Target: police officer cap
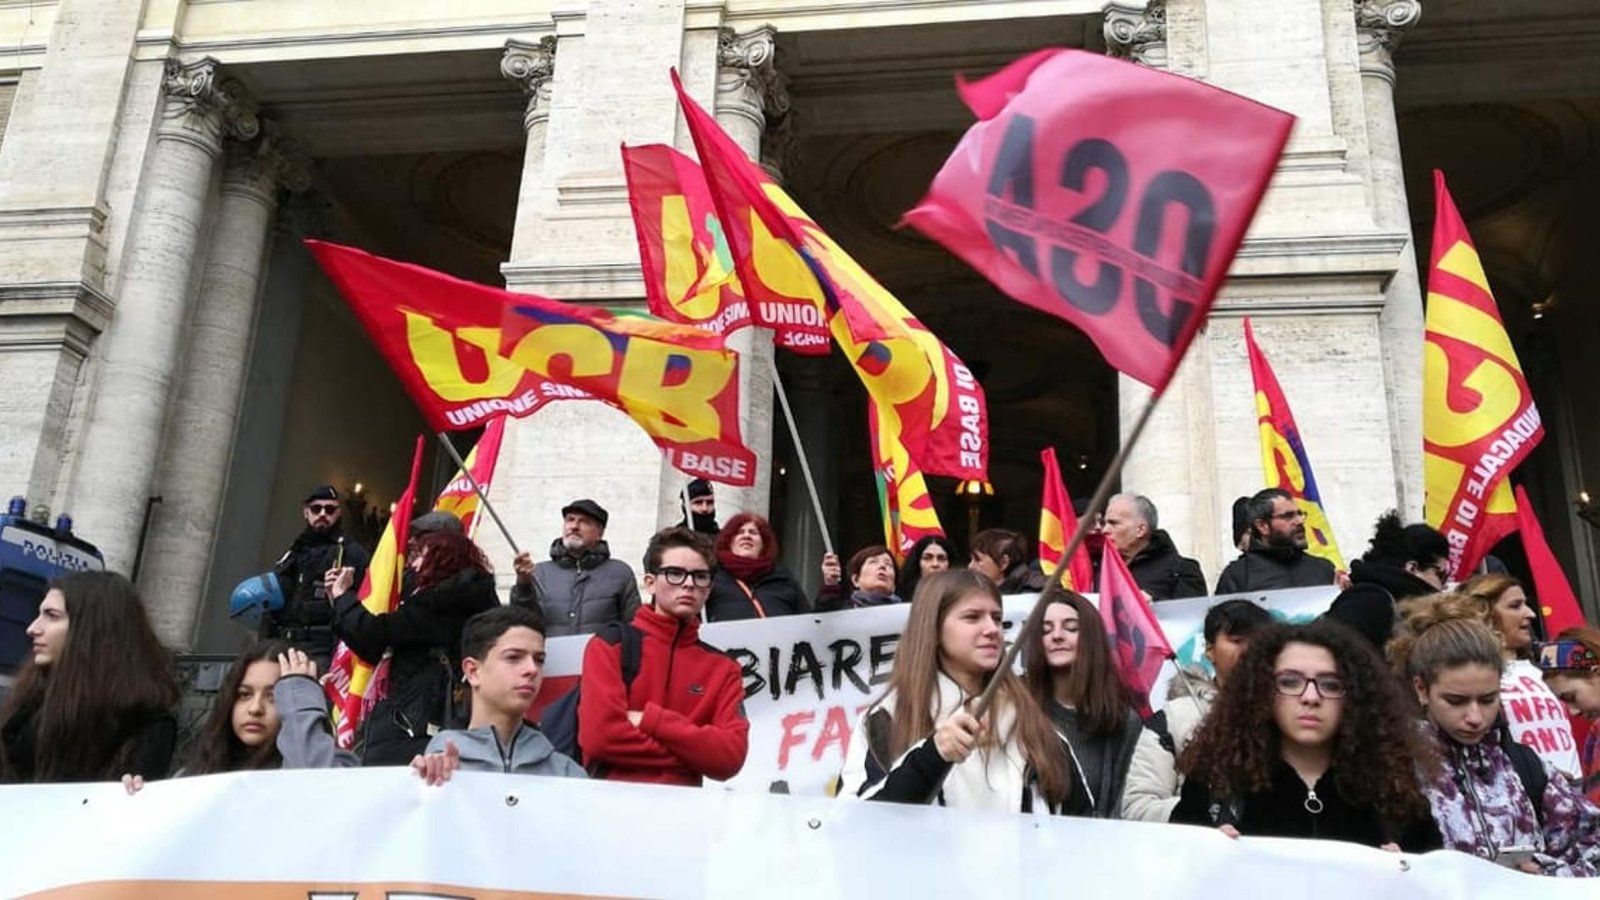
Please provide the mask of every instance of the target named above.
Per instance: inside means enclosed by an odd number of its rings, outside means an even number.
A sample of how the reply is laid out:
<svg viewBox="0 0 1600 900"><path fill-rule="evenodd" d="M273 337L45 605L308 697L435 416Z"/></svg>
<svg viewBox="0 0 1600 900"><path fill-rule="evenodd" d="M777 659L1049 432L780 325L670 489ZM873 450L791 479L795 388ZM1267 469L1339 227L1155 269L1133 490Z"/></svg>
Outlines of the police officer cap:
<svg viewBox="0 0 1600 900"><path fill-rule="evenodd" d="M308 504L315 501L338 501L339 497L338 493L332 485L322 485L312 490L304 499L303 504Z"/></svg>

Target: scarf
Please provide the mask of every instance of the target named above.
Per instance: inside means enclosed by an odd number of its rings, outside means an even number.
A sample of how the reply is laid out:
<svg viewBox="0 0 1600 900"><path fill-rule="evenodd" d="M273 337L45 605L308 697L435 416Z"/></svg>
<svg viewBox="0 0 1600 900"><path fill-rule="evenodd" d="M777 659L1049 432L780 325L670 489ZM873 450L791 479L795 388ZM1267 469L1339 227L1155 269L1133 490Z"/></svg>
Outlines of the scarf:
<svg viewBox="0 0 1600 900"><path fill-rule="evenodd" d="M768 558L752 558L735 555L731 550L722 550L717 552L717 561L720 567L739 580L744 582L748 585L770 573L775 565L775 560Z"/></svg>

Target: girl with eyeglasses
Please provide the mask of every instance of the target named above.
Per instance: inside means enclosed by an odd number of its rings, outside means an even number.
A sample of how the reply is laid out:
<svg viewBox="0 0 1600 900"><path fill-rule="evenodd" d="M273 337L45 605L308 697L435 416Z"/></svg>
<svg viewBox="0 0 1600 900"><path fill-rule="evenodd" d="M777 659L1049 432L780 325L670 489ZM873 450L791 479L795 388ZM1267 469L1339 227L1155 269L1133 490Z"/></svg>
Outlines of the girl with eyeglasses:
<svg viewBox="0 0 1600 900"><path fill-rule="evenodd" d="M1571 779L1579 779L1582 775L1577 743L1561 703L1545 681L1539 667L1532 662L1537 614L1520 581L1508 575L1493 573L1474 577L1460 586L1459 592L1476 601L1480 618L1501 637L1504 666L1500 688L1507 721L1512 735L1517 741L1535 749L1544 759Z"/></svg>
<svg viewBox="0 0 1600 900"><path fill-rule="evenodd" d="M1440 842L1412 768L1426 752L1410 718L1398 684L1361 637L1338 623L1321 621L1303 625L1274 625L1253 634L1250 645L1178 762L1186 779L1171 822L1219 826L1226 834L1331 839L1415 852L1437 848Z"/></svg>
<svg viewBox="0 0 1600 900"><path fill-rule="evenodd" d="M1532 749L1512 740L1500 716L1501 641L1478 617L1473 599L1453 594L1439 594L1410 602L1387 654L1396 672L1413 688L1424 715L1421 731L1437 754L1437 765L1418 766L1422 786L1446 847L1534 874L1586 877L1596 875L1600 857L1600 812L1555 770L1548 767Z"/></svg>

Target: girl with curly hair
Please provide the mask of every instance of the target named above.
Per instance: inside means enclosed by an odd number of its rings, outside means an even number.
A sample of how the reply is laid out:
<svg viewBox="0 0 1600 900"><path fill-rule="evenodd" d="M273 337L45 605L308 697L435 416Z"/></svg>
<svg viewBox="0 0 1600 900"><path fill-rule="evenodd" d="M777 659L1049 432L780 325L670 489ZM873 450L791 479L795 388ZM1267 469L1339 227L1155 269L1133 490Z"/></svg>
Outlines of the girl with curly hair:
<svg viewBox="0 0 1600 900"><path fill-rule="evenodd" d="M932 801L951 808L1076 815L1089 815L1086 793L1060 737L1015 673L998 668L1004 649L1001 599L994 582L974 571L938 572L921 580L899 643L888 691L866 709L848 749L839 784L841 794L870 800L919 804ZM1000 680L995 701L981 722L968 711L970 703L995 678Z"/></svg>
<svg viewBox="0 0 1600 900"><path fill-rule="evenodd" d="M1600 874L1600 812L1530 748L1512 740L1500 716L1501 641L1479 618L1474 599L1454 594L1439 594L1407 603L1397 636L1387 648L1392 666L1414 690L1424 715L1421 730L1441 761L1432 771L1420 771L1422 786L1446 847L1536 874L1585 877Z"/></svg>
<svg viewBox="0 0 1600 900"><path fill-rule="evenodd" d="M1537 614L1521 583L1509 575L1492 573L1474 577L1460 586L1459 592L1475 600L1481 619L1500 636L1505 664L1500 686L1503 704L1512 736L1518 741L1535 749L1543 759L1572 779L1582 778L1577 742L1561 705L1533 661L1534 630Z"/></svg>
<svg viewBox="0 0 1600 900"><path fill-rule="evenodd" d="M1088 802L1097 818L1120 818L1123 791L1143 723L1131 703L1112 661L1113 651L1097 608L1078 593L1061 590L1047 591L1039 602L1046 604L1038 650L1027 653L1024 681L1038 706L1046 712L1065 741L1089 791Z"/></svg>
<svg viewBox="0 0 1600 900"><path fill-rule="evenodd" d="M1440 839L1417 784L1413 766L1426 756L1398 683L1361 637L1338 623L1320 621L1304 625L1274 625L1253 634L1249 647L1223 687L1212 710L1180 757L1179 768L1187 777L1171 822L1220 826L1226 834L1332 839L1415 852L1438 848Z"/></svg>

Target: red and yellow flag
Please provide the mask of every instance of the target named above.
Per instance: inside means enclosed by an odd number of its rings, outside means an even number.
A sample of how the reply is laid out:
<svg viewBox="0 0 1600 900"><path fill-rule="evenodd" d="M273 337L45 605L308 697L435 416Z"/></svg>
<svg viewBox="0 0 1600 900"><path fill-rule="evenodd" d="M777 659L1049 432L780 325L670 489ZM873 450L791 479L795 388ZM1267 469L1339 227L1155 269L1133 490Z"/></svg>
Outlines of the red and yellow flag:
<svg viewBox="0 0 1600 900"><path fill-rule="evenodd" d="M878 490L880 510L885 530L885 544L899 562L903 562L910 549L918 540L928 536L944 537L944 533L923 475L892 430L892 423L884 422L875 403L868 399L869 434L873 449L874 473Z"/></svg>
<svg viewBox="0 0 1600 900"><path fill-rule="evenodd" d="M1061 472L1054 447L1047 447L1040 453L1043 477L1039 532L1039 552L1043 570L1049 574L1059 565L1069 539L1077 530L1079 523ZM1091 560L1086 546L1080 543L1062 577L1061 584L1067 589L1082 593L1094 590L1094 574Z"/></svg>
<svg viewBox="0 0 1600 900"><path fill-rule="evenodd" d="M489 491L495 472L506 424L506 416L499 416L489 422L470 453L463 461L466 465L465 471L459 470L436 499L432 509L450 513L460 520L464 531L469 537L475 534L481 501L467 476L468 471L485 493Z"/></svg>
<svg viewBox="0 0 1600 900"><path fill-rule="evenodd" d="M1324 509L1308 455L1291 410L1273 370L1255 340L1249 317L1244 322L1246 346L1254 383L1265 484L1288 492L1306 515L1307 553L1329 560L1340 572L1347 568L1338 548Z"/></svg>
<svg viewBox="0 0 1600 900"><path fill-rule="evenodd" d="M718 334L646 317L619 316L600 308L564 302L463 281L419 266L392 261L339 245L307 240L312 253L352 307L434 431L468 429L501 415L526 416L558 400L599 400L627 414L653 439L673 466L688 474L736 486L753 485L755 458L740 435L738 359Z"/></svg>
<svg viewBox="0 0 1600 900"><path fill-rule="evenodd" d="M423 455L424 437L418 436L416 443L408 485L399 498L375 550L358 593L362 605L374 616L392 612L400 604L402 579L406 563L406 548L415 492ZM336 743L343 749L353 748L357 731L371 707L386 694L388 660L369 661L361 659L342 640L336 646L323 687L333 707Z"/></svg>
<svg viewBox="0 0 1600 900"><path fill-rule="evenodd" d="M710 115L688 96L674 71L673 80L743 286L754 298L757 289L815 303L826 309L830 331L888 424L898 433L908 454L927 474L979 480L987 480L988 440L986 403L981 386L963 363L896 299L851 258L736 146Z"/></svg>
<svg viewBox="0 0 1600 900"><path fill-rule="evenodd" d="M720 334L754 323L773 330L775 345L804 355L827 355L831 350L829 332L821 305L809 297L794 298L758 289L759 301L751 302L735 268L732 251L701 168L696 162L670 146L655 144L621 148L650 312L661 319L695 325Z"/></svg>
<svg viewBox="0 0 1600 900"><path fill-rule="evenodd" d="M1507 474L1522 462L1544 435L1542 421L1498 310L1472 240L1447 190L1442 172L1435 171L1436 211L1425 323L1423 401L1425 520L1443 533L1451 547L1451 566L1457 580L1467 578L1491 547L1517 528L1516 508Z"/></svg>

